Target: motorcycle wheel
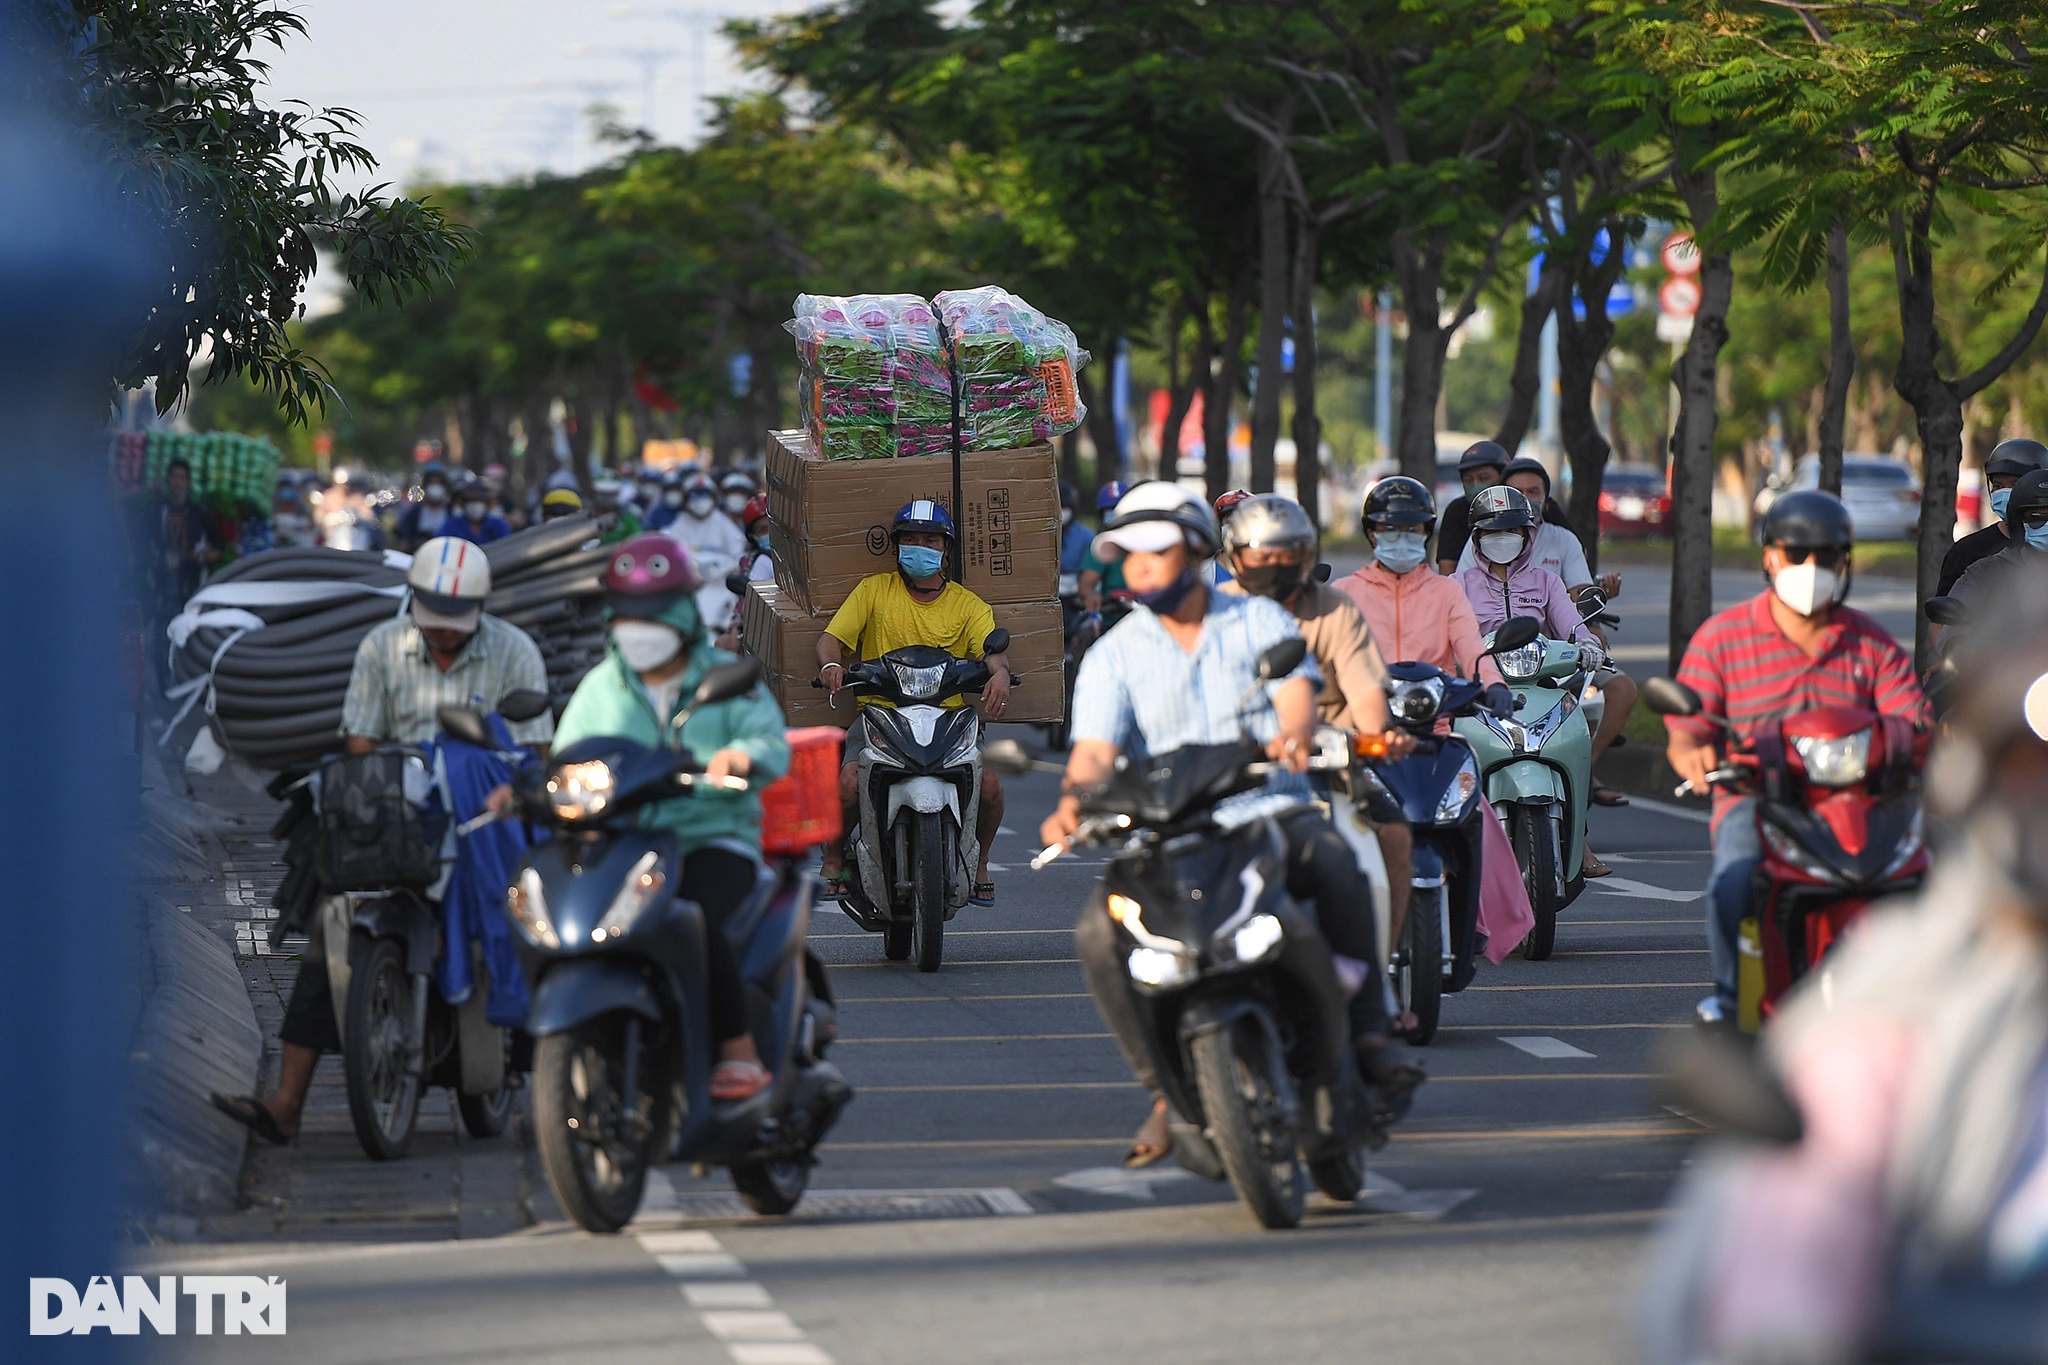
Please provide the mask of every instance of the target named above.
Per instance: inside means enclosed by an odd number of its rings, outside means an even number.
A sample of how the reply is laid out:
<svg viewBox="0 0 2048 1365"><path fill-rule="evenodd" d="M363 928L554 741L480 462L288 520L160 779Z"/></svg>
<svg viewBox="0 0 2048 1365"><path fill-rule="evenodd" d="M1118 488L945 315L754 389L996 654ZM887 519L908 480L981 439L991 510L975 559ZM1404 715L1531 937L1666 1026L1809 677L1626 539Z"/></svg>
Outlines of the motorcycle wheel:
<svg viewBox="0 0 2048 1365"><path fill-rule="evenodd" d="M918 971L930 973L937 970L942 960L946 875L943 832L940 813L917 813L911 840L913 903L912 940Z"/></svg>
<svg viewBox="0 0 2048 1365"><path fill-rule="evenodd" d="M1397 986L1397 994L1404 1009L1416 1014L1417 1026L1405 1034L1406 1042L1419 1046L1430 1044L1438 1030L1443 988L1441 929L1441 902L1445 892L1444 886L1413 888L1401 939L1406 958Z"/></svg>
<svg viewBox="0 0 2048 1365"><path fill-rule="evenodd" d="M735 1164L729 1169L733 1183L743 1202L755 1213L766 1216L778 1216L792 1212L807 1189L809 1166L793 1160L764 1161Z"/></svg>
<svg viewBox="0 0 2048 1365"><path fill-rule="evenodd" d="M413 1013L413 987L406 973L404 948L393 939L380 938L373 941L366 956L351 972L346 1011L344 1077L352 1123L363 1150L373 1160L394 1160L406 1154L416 1128L421 1079L406 1072L405 1036Z"/></svg>
<svg viewBox="0 0 2048 1365"><path fill-rule="evenodd" d="M1559 859L1554 820L1528 807L1515 806L1509 817L1509 833L1522 871L1534 918L1534 926L1522 947L1526 960L1542 961L1550 959L1554 948L1557 915L1560 908L1558 864Z"/></svg>
<svg viewBox="0 0 2048 1365"><path fill-rule="evenodd" d="M502 1135L509 1127L515 1099L515 1091L509 1085L494 1091L482 1094L457 1093L458 1107L465 1130L473 1138L483 1139Z"/></svg>
<svg viewBox="0 0 2048 1365"><path fill-rule="evenodd" d="M535 1050L533 1077L536 1140L552 1192L574 1222L593 1233L614 1233L634 1216L641 1202L659 1123L648 1122L648 1132L637 1138L619 1131L627 1105L620 1093L624 1016L612 1013L540 1039ZM634 1102L658 1103L658 1098L648 1092L643 1081ZM654 1059L643 1055L640 1075L646 1078Z"/></svg>
<svg viewBox="0 0 2048 1365"><path fill-rule="evenodd" d="M1317 1188L1327 1197L1341 1203L1355 1202L1364 1186L1366 1174L1365 1154L1361 1149L1353 1148L1341 1155L1323 1158L1308 1164L1309 1172Z"/></svg>
<svg viewBox="0 0 2048 1365"><path fill-rule="evenodd" d="M902 961L908 959L912 950L912 925L892 921L883 928L883 945L885 956L890 961Z"/></svg>
<svg viewBox="0 0 2048 1365"><path fill-rule="evenodd" d="M1306 1184L1292 1127L1278 1119L1286 1097L1287 1079L1267 1076L1263 1049L1244 1045L1239 1028L1221 1028L1199 1035L1191 1041L1197 1081L1209 1131L1233 1186L1265 1229L1295 1227L1302 1217Z"/></svg>

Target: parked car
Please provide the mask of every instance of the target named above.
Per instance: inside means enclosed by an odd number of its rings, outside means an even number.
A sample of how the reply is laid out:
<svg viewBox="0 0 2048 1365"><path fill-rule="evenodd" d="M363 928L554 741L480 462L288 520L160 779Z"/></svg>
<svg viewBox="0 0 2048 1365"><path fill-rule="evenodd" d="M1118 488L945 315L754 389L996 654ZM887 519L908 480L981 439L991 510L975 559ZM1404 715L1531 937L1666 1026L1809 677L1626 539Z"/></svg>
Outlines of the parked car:
<svg viewBox="0 0 2048 1365"><path fill-rule="evenodd" d="M1858 541L1915 539L1922 496L1921 483L1907 464L1884 456L1851 452L1844 456L1842 496L1849 510ZM1817 488L1819 484L1818 455L1808 454L1796 461L1790 482L1777 490L1767 487L1757 500L1756 511L1759 519L1782 492Z"/></svg>
<svg viewBox="0 0 2048 1365"><path fill-rule="evenodd" d="M1603 473L1599 510L1600 534L1605 537L1637 538L1667 533L1671 502L1663 473L1651 465L1621 464L1608 466Z"/></svg>

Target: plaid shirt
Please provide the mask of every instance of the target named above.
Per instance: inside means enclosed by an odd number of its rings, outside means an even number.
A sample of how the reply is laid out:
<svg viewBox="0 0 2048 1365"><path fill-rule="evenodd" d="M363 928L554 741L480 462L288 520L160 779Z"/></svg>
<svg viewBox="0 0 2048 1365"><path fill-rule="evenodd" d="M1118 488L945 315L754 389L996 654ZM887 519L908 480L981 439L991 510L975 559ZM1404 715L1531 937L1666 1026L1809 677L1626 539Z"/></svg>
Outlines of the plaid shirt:
<svg viewBox="0 0 2048 1365"><path fill-rule="evenodd" d="M1768 589L1751 600L1711 616L1695 634L1681 663L1677 679L1699 694L1705 715L1725 717L1745 739L1766 723L1806 709L1831 706L1858 707L1909 720L1923 733L1931 726L1931 714L1908 655L1878 623L1865 614L1840 605L1833 608L1817 654L1811 657L1786 637L1774 621ZM1666 717L1667 729L1702 742L1719 740L1718 728L1701 718ZM1736 797L1718 788L1715 797L1716 816Z"/></svg>
<svg viewBox="0 0 2048 1365"><path fill-rule="evenodd" d="M522 689L548 691L545 666L538 647L522 629L487 614L481 614L478 631L445 674L431 658L423 637L409 616L396 617L373 628L358 647L344 704L340 733L385 743L420 744L439 732L438 707L445 705L468 705L490 712L507 693ZM522 744L547 743L554 733L552 713L544 712L532 721L510 725L511 734Z"/></svg>

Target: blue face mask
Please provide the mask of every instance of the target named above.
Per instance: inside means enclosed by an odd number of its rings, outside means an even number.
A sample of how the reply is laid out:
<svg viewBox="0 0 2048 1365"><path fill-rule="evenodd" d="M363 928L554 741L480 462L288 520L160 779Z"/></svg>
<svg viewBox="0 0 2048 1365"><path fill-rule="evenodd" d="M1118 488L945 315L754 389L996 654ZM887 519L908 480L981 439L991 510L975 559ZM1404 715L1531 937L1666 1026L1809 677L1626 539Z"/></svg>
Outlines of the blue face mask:
<svg viewBox="0 0 2048 1365"><path fill-rule="evenodd" d="M1175 580L1164 587L1153 591L1134 594L1140 602L1157 614L1169 614L1175 611L1193 589L1198 581L1192 565Z"/></svg>
<svg viewBox="0 0 2048 1365"><path fill-rule="evenodd" d="M1992 491L1989 498L1990 506L1994 516L2001 520L2005 518L2012 491L2009 487Z"/></svg>
<svg viewBox="0 0 2048 1365"><path fill-rule="evenodd" d="M898 547L899 564L906 575L914 580L922 580L938 574L944 566L943 551L924 546L902 545Z"/></svg>
<svg viewBox="0 0 2048 1365"><path fill-rule="evenodd" d="M2024 531L2024 539L2028 547L2037 551L2048 552L2048 523L2040 526L2025 526Z"/></svg>

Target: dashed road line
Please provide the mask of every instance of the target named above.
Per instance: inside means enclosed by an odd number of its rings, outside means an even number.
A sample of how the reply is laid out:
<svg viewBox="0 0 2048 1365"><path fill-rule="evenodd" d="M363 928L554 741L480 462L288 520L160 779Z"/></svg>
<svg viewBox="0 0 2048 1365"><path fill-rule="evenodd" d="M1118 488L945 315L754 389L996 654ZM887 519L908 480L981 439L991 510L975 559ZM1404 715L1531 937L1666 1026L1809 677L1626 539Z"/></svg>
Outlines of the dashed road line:
<svg viewBox="0 0 2048 1365"><path fill-rule="evenodd" d="M1499 1041L1535 1057L1546 1059L1592 1058L1595 1054L1564 1042L1557 1038L1545 1035L1509 1035L1499 1037Z"/></svg>
<svg viewBox="0 0 2048 1365"><path fill-rule="evenodd" d="M735 1365L835 1365L833 1358L807 1338L802 1328L786 1313L776 1309L766 1287L748 1278L745 1266L707 1230L639 1228L637 1238L665 1273L677 1281L687 1304L698 1313L706 1331L724 1344ZM665 1172L650 1171L648 1188L637 1223L675 1216L679 1197Z"/></svg>

